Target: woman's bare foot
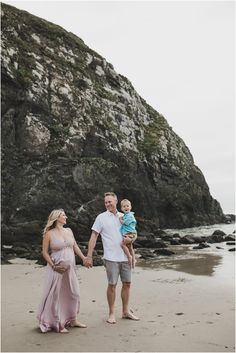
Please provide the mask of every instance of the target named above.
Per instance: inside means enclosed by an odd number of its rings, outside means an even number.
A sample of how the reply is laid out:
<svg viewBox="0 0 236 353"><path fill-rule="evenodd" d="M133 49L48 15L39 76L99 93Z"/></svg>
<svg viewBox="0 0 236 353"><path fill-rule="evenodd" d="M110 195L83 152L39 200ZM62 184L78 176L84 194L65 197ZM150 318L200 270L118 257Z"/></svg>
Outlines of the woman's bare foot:
<svg viewBox="0 0 236 353"><path fill-rule="evenodd" d="M61 330L60 333L69 333L69 331L65 328Z"/></svg>
<svg viewBox="0 0 236 353"><path fill-rule="evenodd" d="M83 328L87 328L87 325L84 324L76 320L76 321L71 322L71 325L69 326L74 327Z"/></svg>
<svg viewBox="0 0 236 353"><path fill-rule="evenodd" d="M116 322L115 315L114 314L110 314L109 317L106 322L110 324L115 324Z"/></svg>

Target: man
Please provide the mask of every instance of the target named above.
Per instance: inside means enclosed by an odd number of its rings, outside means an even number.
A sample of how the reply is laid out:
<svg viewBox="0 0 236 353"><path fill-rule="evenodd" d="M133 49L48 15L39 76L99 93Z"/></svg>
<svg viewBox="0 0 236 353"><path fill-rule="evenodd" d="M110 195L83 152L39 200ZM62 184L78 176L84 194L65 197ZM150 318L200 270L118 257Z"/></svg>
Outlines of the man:
<svg viewBox="0 0 236 353"><path fill-rule="evenodd" d="M87 258L85 262L85 267L92 267L92 256L96 243L98 235L101 234L104 252L104 261L107 274L108 283L107 292L107 298L109 309L109 316L107 320L109 324L116 324L115 311L114 313L115 304L116 286L120 275L122 283L121 295L123 311L122 316L124 318L134 320L139 320L139 318L134 315L128 306L129 302L131 279L131 267L128 263L128 260L121 246L122 240L122 236L120 232L120 228L121 226L119 218L123 215L117 211L117 202L118 202L116 194L112 192L107 192L104 196L104 200L107 211L104 212L98 215L92 227L92 233L89 241Z"/></svg>

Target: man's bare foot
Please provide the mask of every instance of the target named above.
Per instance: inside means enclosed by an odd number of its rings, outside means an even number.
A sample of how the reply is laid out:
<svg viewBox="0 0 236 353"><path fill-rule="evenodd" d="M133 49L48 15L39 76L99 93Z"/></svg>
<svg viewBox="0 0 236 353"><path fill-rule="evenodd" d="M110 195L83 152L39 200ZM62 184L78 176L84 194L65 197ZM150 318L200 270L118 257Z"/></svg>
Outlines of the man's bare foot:
<svg viewBox="0 0 236 353"><path fill-rule="evenodd" d="M69 331L65 328L61 330L60 333L69 333Z"/></svg>
<svg viewBox="0 0 236 353"><path fill-rule="evenodd" d="M83 328L87 328L87 325L84 324L76 320L76 321L71 322L70 326L73 327Z"/></svg>
<svg viewBox="0 0 236 353"><path fill-rule="evenodd" d="M116 322L116 320L114 314L110 314L108 319L105 321L110 324L115 324Z"/></svg>
<svg viewBox="0 0 236 353"><path fill-rule="evenodd" d="M123 313L122 318L125 319L133 320L137 321L141 320L136 316L134 315L132 310L130 308L130 311L126 313Z"/></svg>

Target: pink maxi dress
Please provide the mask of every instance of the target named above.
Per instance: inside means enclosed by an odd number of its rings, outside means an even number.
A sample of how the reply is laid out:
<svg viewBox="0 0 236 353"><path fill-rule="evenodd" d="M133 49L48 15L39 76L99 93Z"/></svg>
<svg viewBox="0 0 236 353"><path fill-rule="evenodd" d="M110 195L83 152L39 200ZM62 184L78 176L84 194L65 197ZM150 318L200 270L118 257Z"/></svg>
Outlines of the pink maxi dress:
<svg viewBox="0 0 236 353"><path fill-rule="evenodd" d="M48 263L45 269L45 279L42 299L38 311L37 318L39 321L39 326L42 332L45 332L53 330L59 332L71 323L70 322L77 319L76 318L79 311L80 303L79 283L76 276L75 267L75 256L73 248L75 241L72 231L68 232L67 240L63 241L62 239L56 237L55 230L52 228L50 236L51 257L55 264L60 264L67 267L67 271L61 274L53 270L52 268Z"/></svg>

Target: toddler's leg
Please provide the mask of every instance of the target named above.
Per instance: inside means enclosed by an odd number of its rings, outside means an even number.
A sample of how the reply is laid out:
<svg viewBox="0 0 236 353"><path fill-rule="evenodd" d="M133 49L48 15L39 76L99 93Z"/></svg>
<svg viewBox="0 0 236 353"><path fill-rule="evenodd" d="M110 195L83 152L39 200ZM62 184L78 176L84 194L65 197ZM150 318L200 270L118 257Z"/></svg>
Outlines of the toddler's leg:
<svg viewBox="0 0 236 353"><path fill-rule="evenodd" d="M132 268L134 268L136 264L135 254L132 242L130 245L130 252L132 256Z"/></svg>
<svg viewBox="0 0 236 353"><path fill-rule="evenodd" d="M128 259L128 263L132 266L132 259L133 261L132 256L130 253L129 248L124 244L126 243L122 242L122 246L123 250L125 253Z"/></svg>

